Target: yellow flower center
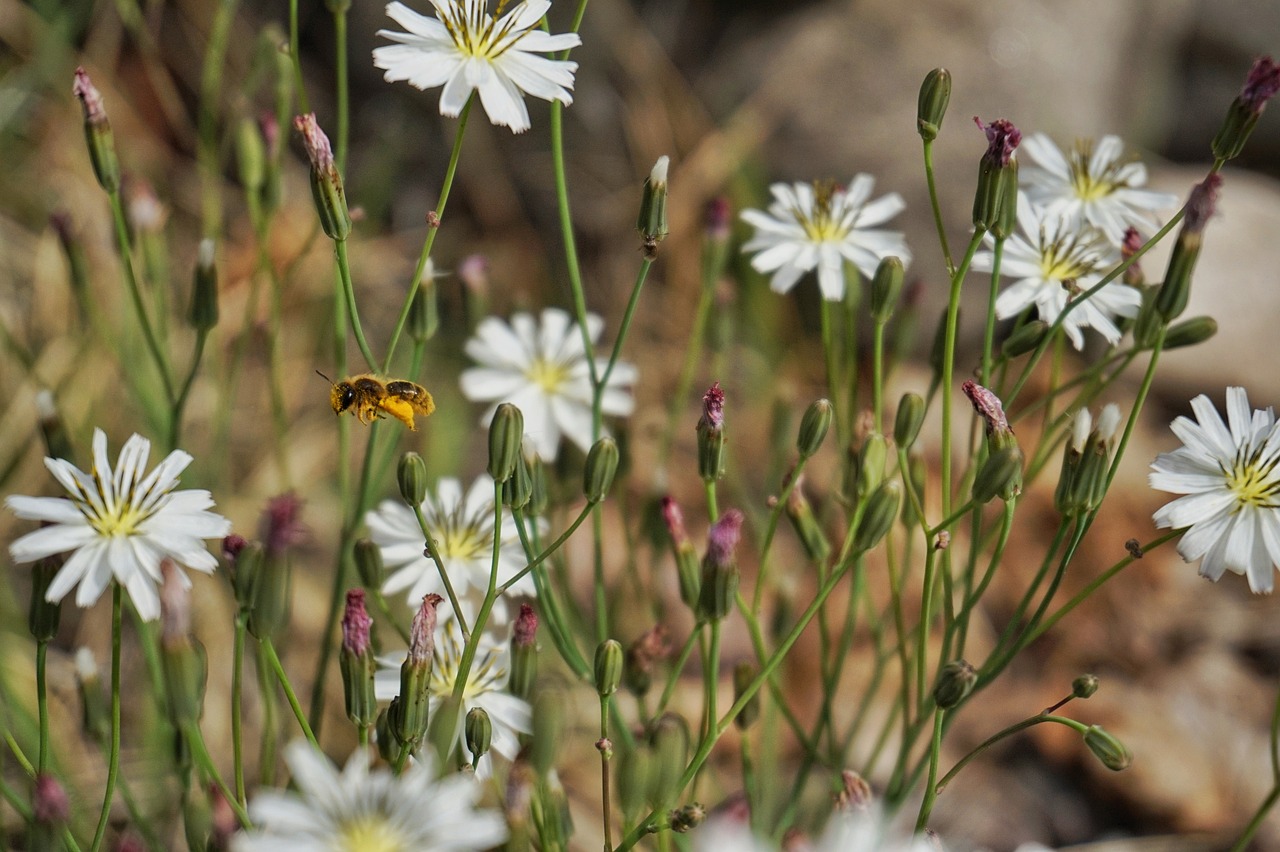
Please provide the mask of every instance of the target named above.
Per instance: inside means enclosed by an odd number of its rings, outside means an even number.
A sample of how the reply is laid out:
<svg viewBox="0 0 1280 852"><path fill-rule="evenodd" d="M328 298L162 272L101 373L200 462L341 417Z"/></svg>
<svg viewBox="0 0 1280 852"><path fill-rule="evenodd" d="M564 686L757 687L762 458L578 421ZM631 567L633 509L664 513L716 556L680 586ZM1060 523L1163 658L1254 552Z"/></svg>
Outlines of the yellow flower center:
<svg viewBox="0 0 1280 852"><path fill-rule="evenodd" d="M463 652L462 639L454 624L440 636L434 654L430 679L432 694L442 696L452 694ZM486 693L501 691L507 676L507 670L499 664L500 649L491 649L477 657L473 662L468 680L462 695L464 704Z"/></svg>
<svg viewBox="0 0 1280 852"><path fill-rule="evenodd" d="M1225 471L1228 487L1237 499L1237 511L1246 507L1265 508L1277 508L1280 504L1276 498L1280 491L1280 478L1274 476L1274 463L1266 465L1259 464L1259 453L1255 452L1247 458L1238 457L1232 469Z"/></svg>
<svg viewBox="0 0 1280 852"><path fill-rule="evenodd" d="M1093 174L1090 170L1093 147L1092 141L1078 143L1069 156L1069 169L1071 184L1077 198L1083 201L1095 201L1105 198L1119 189L1127 187L1127 183L1119 178L1119 171L1125 164L1118 160L1113 160L1105 164L1100 174Z"/></svg>
<svg viewBox="0 0 1280 852"><path fill-rule="evenodd" d="M813 242L842 241L849 232L843 216L833 214L841 211L832 209L837 187L832 181L822 181L813 183L815 197L812 212L798 209L792 212L804 231L807 238Z"/></svg>
<svg viewBox="0 0 1280 852"><path fill-rule="evenodd" d="M391 826L379 815L369 815L343 824L339 829L336 847L347 852L408 852L408 846L402 834Z"/></svg>
<svg viewBox="0 0 1280 852"><path fill-rule="evenodd" d="M501 0L493 16L486 13L484 0L454 0L448 11L440 13L440 19L461 54L488 62L496 60L517 41L508 39L514 22L514 18L508 21L501 29L497 28L497 19L501 17L507 7L507 0Z"/></svg>
<svg viewBox="0 0 1280 852"><path fill-rule="evenodd" d="M550 396L560 392L568 378L568 371L564 365L537 358L532 361L526 369L526 377Z"/></svg>
<svg viewBox="0 0 1280 852"><path fill-rule="evenodd" d="M470 524L463 526L450 524L443 530L443 534L438 541L439 552L442 558L449 559L471 560L490 550L492 543L491 537L486 541L475 526Z"/></svg>

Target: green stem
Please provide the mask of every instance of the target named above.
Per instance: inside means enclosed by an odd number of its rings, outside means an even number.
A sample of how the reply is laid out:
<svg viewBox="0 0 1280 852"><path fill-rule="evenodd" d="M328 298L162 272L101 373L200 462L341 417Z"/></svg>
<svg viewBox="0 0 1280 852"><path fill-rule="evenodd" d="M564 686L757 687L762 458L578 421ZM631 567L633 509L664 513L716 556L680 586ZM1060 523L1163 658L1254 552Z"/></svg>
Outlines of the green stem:
<svg viewBox="0 0 1280 852"><path fill-rule="evenodd" d="M169 435L169 446L171 450L177 448L180 442L181 428L182 419L192 386L199 371L208 335L208 329L197 329L191 366L177 397L173 402L171 411Z"/></svg>
<svg viewBox="0 0 1280 852"><path fill-rule="evenodd" d="M127 289L149 353L162 382L166 401L172 404L175 398L174 390L167 359L161 348L152 324L149 318L132 262L130 244L126 219L120 192L116 190L109 193L109 197L120 257Z"/></svg>
<svg viewBox="0 0 1280 852"><path fill-rule="evenodd" d="M935 226L942 250L948 276L954 276L955 270L943 222L940 204L936 186L933 158L933 142L929 140L923 140L923 157L929 198Z"/></svg>
<svg viewBox="0 0 1280 852"><path fill-rule="evenodd" d="M233 640L233 661L231 691L231 730L233 753L233 767L235 790L235 800L242 805L247 803L244 773L243 746L243 685L244 649L246 629L246 615L238 614L235 621Z"/></svg>
<svg viewBox="0 0 1280 852"><path fill-rule="evenodd" d="M242 827L250 828L252 824L247 812L238 799L227 786L219 774L209 753L201 731L198 725L193 723L184 727L184 734L194 753L195 758L206 774L215 783L234 812Z"/></svg>
<svg viewBox="0 0 1280 852"><path fill-rule="evenodd" d="M545 550L518 572L497 588L497 594L505 594L510 588L527 574L541 564L561 547L572 535L591 512L594 504L588 504L578 516L562 534Z"/></svg>
<svg viewBox="0 0 1280 852"><path fill-rule="evenodd" d="M933 735L929 755L929 782L925 789L924 796L915 827L916 833L921 833L927 828L928 820L937 795L937 790L935 785L938 763L940 755L944 720L947 710L940 708L936 708L934 714Z"/></svg>
<svg viewBox="0 0 1280 852"><path fill-rule="evenodd" d="M318 743L299 702L275 649L272 640L268 637L260 640L261 647L263 648L271 668L284 693L302 733L314 747L319 748Z"/></svg>
<svg viewBox="0 0 1280 852"><path fill-rule="evenodd" d="M831 303L823 297L820 303L820 312L821 332L825 363L828 392L835 416L837 442L842 455L849 445L849 424L846 418L841 416L839 363L837 346L834 336Z"/></svg>
<svg viewBox="0 0 1280 852"><path fill-rule="evenodd" d="M341 280L342 289L352 333L362 354L371 370L378 370L378 361L374 356L366 340L359 317L357 304L347 255L346 240L334 240L335 253Z"/></svg>
<svg viewBox="0 0 1280 852"><path fill-rule="evenodd" d="M298 0L289 0L289 47L295 79L295 86L298 96L299 112L303 114L311 112L307 96L300 62L299 43Z"/></svg>
<svg viewBox="0 0 1280 852"><path fill-rule="evenodd" d="M106 783L103 794L103 802L93 840L90 847L91 852L101 849L104 840L119 770L121 731L121 646L123 599L123 587L117 582L112 584L112 663L111 686L111 734Z"/></svg>
<svg viewBox="0 0 1280 852"><path fill-rule="evenodd" d="M452 609L464 636L469 637L470 631L449 575L439 554L438 546L430 532L420 504L412 507L425 543L425 550L435 565Z"/></svg>
<svg viewBox="0 0 1280 852"><path fill-rule="evenodd" d="M230 32L238 0L221 0L215 10L204 57L201 78L201 91L198 112L198 145L197 156L201 181L201 232L204 237L214 238L221 231L221 202L217 128L219 94L223 92L222 77Z"/></svg>
<svg viewBox="0 0 1280 852"><path fill-rule="evenodd" d="M993 357L994 335L996 319L996 304L999 291L999 282L1005 239L997 238L994 242L992 268L989 288L987 313L984 331L980 383L985 387L990 387Z"/></svg>
<svg viewBox="0 0 1280 852"><path fill-rule="evenodd" d="M38 770L41 775L47 772L49 763L49 722L46 680L47 672L47 653L49 641L45 638L37 642L36 671L37 705L38 710L39 728Z"/></svg>
<svg viewBox="0 0 1280 852"><path fill-rule="evenodd" d="M940 793L967 764L980 755L997 742L1032 726L1046 722L1053 722L1067 724L1074 729L1078 723L1070 720L1042 713L1014 724L996 733L977 746L952 767L942 778L935 783L931 781L930 786L936 793Z"/></svg>

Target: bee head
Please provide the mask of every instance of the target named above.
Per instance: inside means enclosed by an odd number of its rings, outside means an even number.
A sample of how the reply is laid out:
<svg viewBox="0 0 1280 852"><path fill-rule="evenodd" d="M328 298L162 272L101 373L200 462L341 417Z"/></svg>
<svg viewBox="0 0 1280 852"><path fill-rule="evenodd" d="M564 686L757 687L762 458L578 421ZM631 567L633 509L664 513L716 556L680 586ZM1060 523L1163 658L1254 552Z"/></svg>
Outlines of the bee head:
<svg viewBox="0 0 1280 852"><path fill-rule="evenodd" d="M347 410L354 402L356 397L355 390L349 382L345 381L334 383L326 376L317 370L317 374L327 382L331 383L330 399L332 408L336 414L340 414Z"/></svg>

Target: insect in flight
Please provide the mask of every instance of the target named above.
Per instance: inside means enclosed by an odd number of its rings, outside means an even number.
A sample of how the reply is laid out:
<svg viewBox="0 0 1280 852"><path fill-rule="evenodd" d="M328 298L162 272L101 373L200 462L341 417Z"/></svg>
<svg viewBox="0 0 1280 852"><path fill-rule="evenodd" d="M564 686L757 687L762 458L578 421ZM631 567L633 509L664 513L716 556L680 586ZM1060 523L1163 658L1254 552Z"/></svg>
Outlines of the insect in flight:
<svg viewBox="0 0 1280 852"><path fill-rule="evenodd" d="M415 415L430 416L435 407L431 394L422 386L406 380L384 380L372 374L361 374L335 382L317 371L320 376L331 383L330 400L334 412L339 415L352 409L359 421L367 425L388 415L402 422L410 431L416 431Z"/></svg>

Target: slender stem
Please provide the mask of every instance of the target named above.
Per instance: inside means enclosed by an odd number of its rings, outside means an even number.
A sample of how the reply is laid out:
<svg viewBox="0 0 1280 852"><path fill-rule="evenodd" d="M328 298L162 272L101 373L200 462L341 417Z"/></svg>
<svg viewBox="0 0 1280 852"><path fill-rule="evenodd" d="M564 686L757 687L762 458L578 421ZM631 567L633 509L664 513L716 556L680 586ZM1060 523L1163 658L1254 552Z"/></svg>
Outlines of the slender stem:
<svg viewBox="0 0 1280 852"><path fill-rule="evenodd" d="M153 326L149 318L132 262L130 244L121 193L117 190L109 193L110 203L122 267L124 271L125 283L149 353L162 382L166 401L172 403L175 397L168 361L160 346Z"/></svg>
<svg viewBox="0 0 1280 852"><path fill-rule="evenodd" d="M820 316L822 340L825 362L828 391L835 416L837 442L842 454L849 445L849 425L841 415L840 396L840 376L837 344L834 335L831 302L823 298L820 303Z"/></svg>
<svg viewBox="0 0 1280 852"><path fill-rule="evenodd" d="M90 847L91 852L101 849L104 840L119 770L121 731L121 645L123 602L123 589L119 582L112 583L112 663L111 686L111 734L106 783L103 794L103 802L93 840Z"/></svg>
<svg viewBox="0 0 1280 852"><path fill-rule="evenodd" d="M285 695L297 722L304 735L314 747L319 748L316 738L286 674L270 638L263 638L260 642L272 670Z"/></svg>
<svg viewBox="0 0 1280 852"><path fill-rule="evenodd" d="M923 140L923 157L928 191L933 217L944 259L948 276L954 276L955 270L943 221L939 199L936 186L933 158L933 142L929 140Z"/></svg>
<svg viewBox="0 0 1280 852"><path fill-rule="evenodd" d="M299 43L298 0L289 0L289 49L293 67L299 107L299 112L304 114L311 112L307 96L300 62Z"/></svg>
<svg viewBox="0 0 1280 852"><path fill-rule="evenodd" d="M558 101L551 103L550 119L551 153L556 190L557 207L566 265L575 315L582 340L592 387L596 388L600 384L597 364L592 356L593 344L587 322L587 311L584 288L574 234L569 200L564 156L563 133L563 105Z"/></svg>
<svg viewBox="0 0 1280 852"><path fill-rule="evenodd" d="M336 123L335 160L339 172L344 174L348 149L349 129L349 86L347 36L347 14L350 7L350 2L339 2L332 5L335 45L335 86L337 119Z"/></svg>
<svg viewBox="0 0 1280 852"><path fill-rule="evenodd" d="M984 387L990 387L993 356L994 336L996 317L996 304L999 291L999 280L1005 242L1005 238L997 238L994 242L992 267L990 280L987 311L984 331L980 381Z"/></svg>
<svg viewBox="0 0 1280 852"><path fill-rule="evenodd" d="M542 563L562 546L572 535L591 512L594 504L588 504L578 516L562 534L545 550L518 572L498 587L497 594L504 594L514 585L527 574Z"/></svg>
<svg viewBox="0 0 1280 852"><path fill-rule="evenodd" d="M420 505L416 505L412 508L424 538L425 550L435 565L453 611L464 636L469 637L471 631L468 626L450 577L439 554L438 546L434 539L428 526L427 521Z"/></svg>
<svg viewBox="0 0 1280 852"><path fill-rule="evenodd" d="M702 624L695 626L682 646L668 674L667 682L664 688L655 711L655 715L661 715L665 710L674 692L675 687L692 651L695 644L702 632Z"/></svg>
<svg viewBox="0 0 1280 852"><path fill-rule="evenodd" d="M372 370L378 370L378 361L374 356L366 340L359 317L357 304L347 256L346 239L334 240L335 253L341 280L341 285L351 329L361 353Z"/></svg>
<svg viewBox="0 0 1280 852"><path fill-rule="evenodd" d="M235 800L242 805L247 803L244 773L243 744L243 684L244 650L246 627L246 615L238 614L235 621L233 640L233 660L231 692L231 730L233 753L233 767L235 790Z"/></svg>
<svg viewBox="0 0 1280 852"><path fill-rule="evenodd" d="M609 740L609 706L611 702L611 696L600 696L600 741L597 745L601 760L602 822L604 837L604 848L609 850L612 846L612 828L610 782L609 762L612 751L612 745Z"/></svg>
<svg viewBox="0 0 1280 852"><path fill-rule="evenodd" d="M915 827L916 833L921 833L927 828L928 820L937 795L937 790L935 783L941 747L944 719L947 711L942 708L935 708L934 716L933 735L929 755L929 780L924 792L924 796Z"/></svg>
<svg viewBox="0 0 1280 852"><path fill-rule="evenodd" d="M199 371L209 330L202 328L197 330L193 353L190 368L176 399L172 404L169 428L169 449L176 449L180 442L181 428L182 419L192 386Z"/></svg>
<svg viewBox="0 0 1280 852"><path fill-rule="evenodd" d="M234 812L242 827L249 828L252 824L247 812L239 800L227 786L219 774L209 753L201 731L196 723L184 726L184 734L188 743L192 749L195 757L207 776L211 778L223 795Z"/></svg>
<svg viewBox="0 0 1280 852"><path fill-rule="evenodd" d="M941 792L966 765L996 743L1012 735L1035 725L1047 722L1065 723L1074 721L1050 715L1046 712L1031 717L1014 724L996 733L977 746L959 761L937 782L929 785L937 792Z"/></svg>
<svg viewBox="0 0 1280 852"><path fill-rule="evenodd" d="M49 762L49 722L46 680L47 672L47 653L49 640L43 639L37 642L36 671L37 705L38 710L39 730L38 771L42 774L47 773Z"/></svg>
<svg viewBox="0 0 1280 852"><path fill-rule="evenodd" d="M198 113L198 148L197 153L201 182L201 234L206 237L215 237L221 229L221 201L217 129L219 95L223 92L222 77L230 32L238 0L221 0L215 10L203 61L201 80L201 92Z"/></svg>

